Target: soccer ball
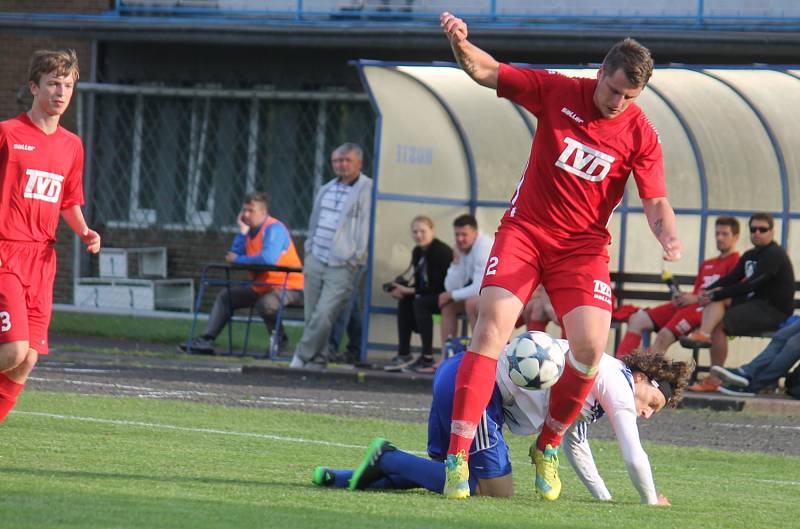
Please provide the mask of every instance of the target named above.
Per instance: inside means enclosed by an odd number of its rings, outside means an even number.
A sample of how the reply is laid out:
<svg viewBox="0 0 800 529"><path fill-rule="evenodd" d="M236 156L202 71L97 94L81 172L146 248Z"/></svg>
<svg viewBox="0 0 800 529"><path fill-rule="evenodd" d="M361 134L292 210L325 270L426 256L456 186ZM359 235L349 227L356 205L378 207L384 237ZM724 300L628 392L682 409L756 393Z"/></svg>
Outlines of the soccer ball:
<svg viewBox="0 0 800 529"><path fill-rule="evenodd" d="M524 388L536 390L546 389L554 385L563 373L565 362L565 355L561 345L547 334L542 332L536 331L532 332L526 332L514 338L506 348L505 353L507 360L509 377L517 385Z"/></svg>

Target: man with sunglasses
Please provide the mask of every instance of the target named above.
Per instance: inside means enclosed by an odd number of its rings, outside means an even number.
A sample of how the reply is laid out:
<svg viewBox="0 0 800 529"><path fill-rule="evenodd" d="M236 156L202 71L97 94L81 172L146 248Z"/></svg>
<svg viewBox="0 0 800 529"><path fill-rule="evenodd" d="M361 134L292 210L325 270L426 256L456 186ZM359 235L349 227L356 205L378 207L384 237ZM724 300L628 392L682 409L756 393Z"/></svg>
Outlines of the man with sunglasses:
<svg viewBox="0 0 800 529"><path fill-rule="evenodd" d="M728 348L711 346L725 341L728 335L754 335L774 330L792 314L794 302L794 274L791 262L785 251L774 240L774 219L769 213L755 213L749 219L750 237L754 247L743 254L732 271L700 292L698 304L704 307L701 325L698 330L681 339L681 344L688 348L711 347L711 366L724 366ZM717 391L720 381L713 375L686 389L707 392Z"/></svg>

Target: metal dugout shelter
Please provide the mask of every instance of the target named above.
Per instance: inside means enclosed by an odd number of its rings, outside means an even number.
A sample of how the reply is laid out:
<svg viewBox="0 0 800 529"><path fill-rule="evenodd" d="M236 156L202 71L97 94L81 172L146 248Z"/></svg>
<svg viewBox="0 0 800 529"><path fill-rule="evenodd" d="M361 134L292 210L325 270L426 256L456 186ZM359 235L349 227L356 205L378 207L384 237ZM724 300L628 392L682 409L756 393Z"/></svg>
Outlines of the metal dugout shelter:
<svg viewBox="0 0 800 529"><path fill-rule="evenodd" d="M416 214L428 214L435 222L437 236L452 246L451 222L457 215L469 211L475 214L482 232L493 234L524 169L537 121L530 113L475 83L453 64L408 65L360 60L357 65L377 115L373 176L375 180L365 323L364 351L396 350L395 300L382 291L381 284L392 279L409 264L411 251L410 222ZM775 238L787 249L797 271L800 263L800 140L794 128L800 120L800 67L659 67L637 101L661 134L669 196L678 218L679 233L685 245L684 259L669 266L674 273L694 275L701 260L715 254L714 219L718 214L734 215L743 224L738 246L740 253L750 247L746 219L754 211L768 211L776 217ZM657 273L662 269L661 250L648 228L632 177L625 195L608 225L614 241L609 251L611 271ZM596 69L554 68L571 76L596 76Z"/></svg>

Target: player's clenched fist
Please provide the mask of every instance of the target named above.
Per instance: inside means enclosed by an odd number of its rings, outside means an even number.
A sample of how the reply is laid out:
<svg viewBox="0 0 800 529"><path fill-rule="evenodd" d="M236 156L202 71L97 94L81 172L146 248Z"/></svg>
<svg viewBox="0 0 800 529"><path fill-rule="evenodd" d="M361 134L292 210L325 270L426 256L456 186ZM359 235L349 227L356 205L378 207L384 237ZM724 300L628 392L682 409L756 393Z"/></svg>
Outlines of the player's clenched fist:
<svg viewBox="0 0 800 529"><path fill-rule="evenodd" d="M100 250L101 244L101 238L99 234L93 230L92 230L87 227L81 234L80 237L82 241L86 246L89 253L97 254Z"/></svg>
<svg viewBox="0 0 800 529"><path fill-rule="evenodd" d="M671 237L662 243L664 254L663 259L667 261L676 261L681 259L683 246L681 241L676 237Z"/></svg>
<svg viewBox="0 0 800 529"><path fill-rule="evenodd" d="M468 29L466 23L461 19L448 12L443 12L440 17L440 24L452 45L453 44L459 43L467 39L468 33Z"/></svg>

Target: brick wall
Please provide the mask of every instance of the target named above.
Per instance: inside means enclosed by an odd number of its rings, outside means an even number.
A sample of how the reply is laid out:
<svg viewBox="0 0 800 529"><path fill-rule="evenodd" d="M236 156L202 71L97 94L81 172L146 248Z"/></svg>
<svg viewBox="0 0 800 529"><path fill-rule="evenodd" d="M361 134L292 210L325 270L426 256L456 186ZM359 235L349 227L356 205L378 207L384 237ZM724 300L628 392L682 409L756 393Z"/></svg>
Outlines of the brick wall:
<svg viewBox="0 0 800 529"><path fill-rule="evenodd" d="M56 36L49 37L39 34L33 35L11 32L2 32L0 36L0 47L3 51L3 67L0 71L0 120L11 118L29 109L32 99L27 86L27 78L30 57L33 51L40 49L74 48L78 55L84 80L89 77L91 54L91 43L88 39L63 38ZM96 14L113 8L113 0L4 0L0 9L6 12L36 12ZM72 303L73 238L71 230L62 222L59 227L57 234L58 269L54 294L55 302ZM61 124L70 131L76 132L76 106L73 100L71 107L62 119Z"/></svg>
<svg viewBox="0 0 800 529"><path fill-rule="evenodd" d="M235 234L230 233L208 232L180 232L156 229L148 230L113 228L98 226L105 247L131 248L136 247L167 247L168 278L194 278L195 288L199 292L199 281L203 264L224 262L224 257ZM65 262L67 254L71 254L71 238L67 227L59 245L59 275L56 281L56 302L72 303L72 260ZM218 288L210 288L204 296L201 310L208 311L211 307ZM96 276L98 272L98 257L88 255L90 275ZM135 260L129 258L128 267L129 275L134 277L138 272ZM233 278L246 279L245 273L234 274ZM302 253L302 241L295 239L298 250Z"/></svg>
<svg viewBox="0 0 800 529"><path fill-rule="evenodd" d="M114 5L114 0L4 0L1 5L3 11L7 12L54 13L69 13L96 14L113 9Z"/></svg>
<svg viewBox="0 0 800 529"><path fill-rule="evenodd" d="M29 109L32 99L27 86L27 77L29 66L29 58L34 50L46 48L73 48L77 51L84 75L88 75L90 56L90 42L85 40L32 37L0 34L0 47L4 52L4 66L0 71L0 119L5 120ZM57 233L58 270L54 295L55 301L59 303L72 303L72 231L62 222ZM74 98L70 108L61 121L61 125L76 133L76 106Z"/></svg>
<svg viewBox="0 0 800 529"><path fill-rule="evenodd" d="M38 49L72 48L76 50L84 79L88 78L90 69L91 49L91 44L89 40L58 38L26 37L15 34L0 34L0 48L4 52L3 66L0 70L0 119L7 119L29 109L32 101L27 81L31 54ZM75 130L75 103L74 99L67 113L62 120L62 125L71 130Z"/></svg>

